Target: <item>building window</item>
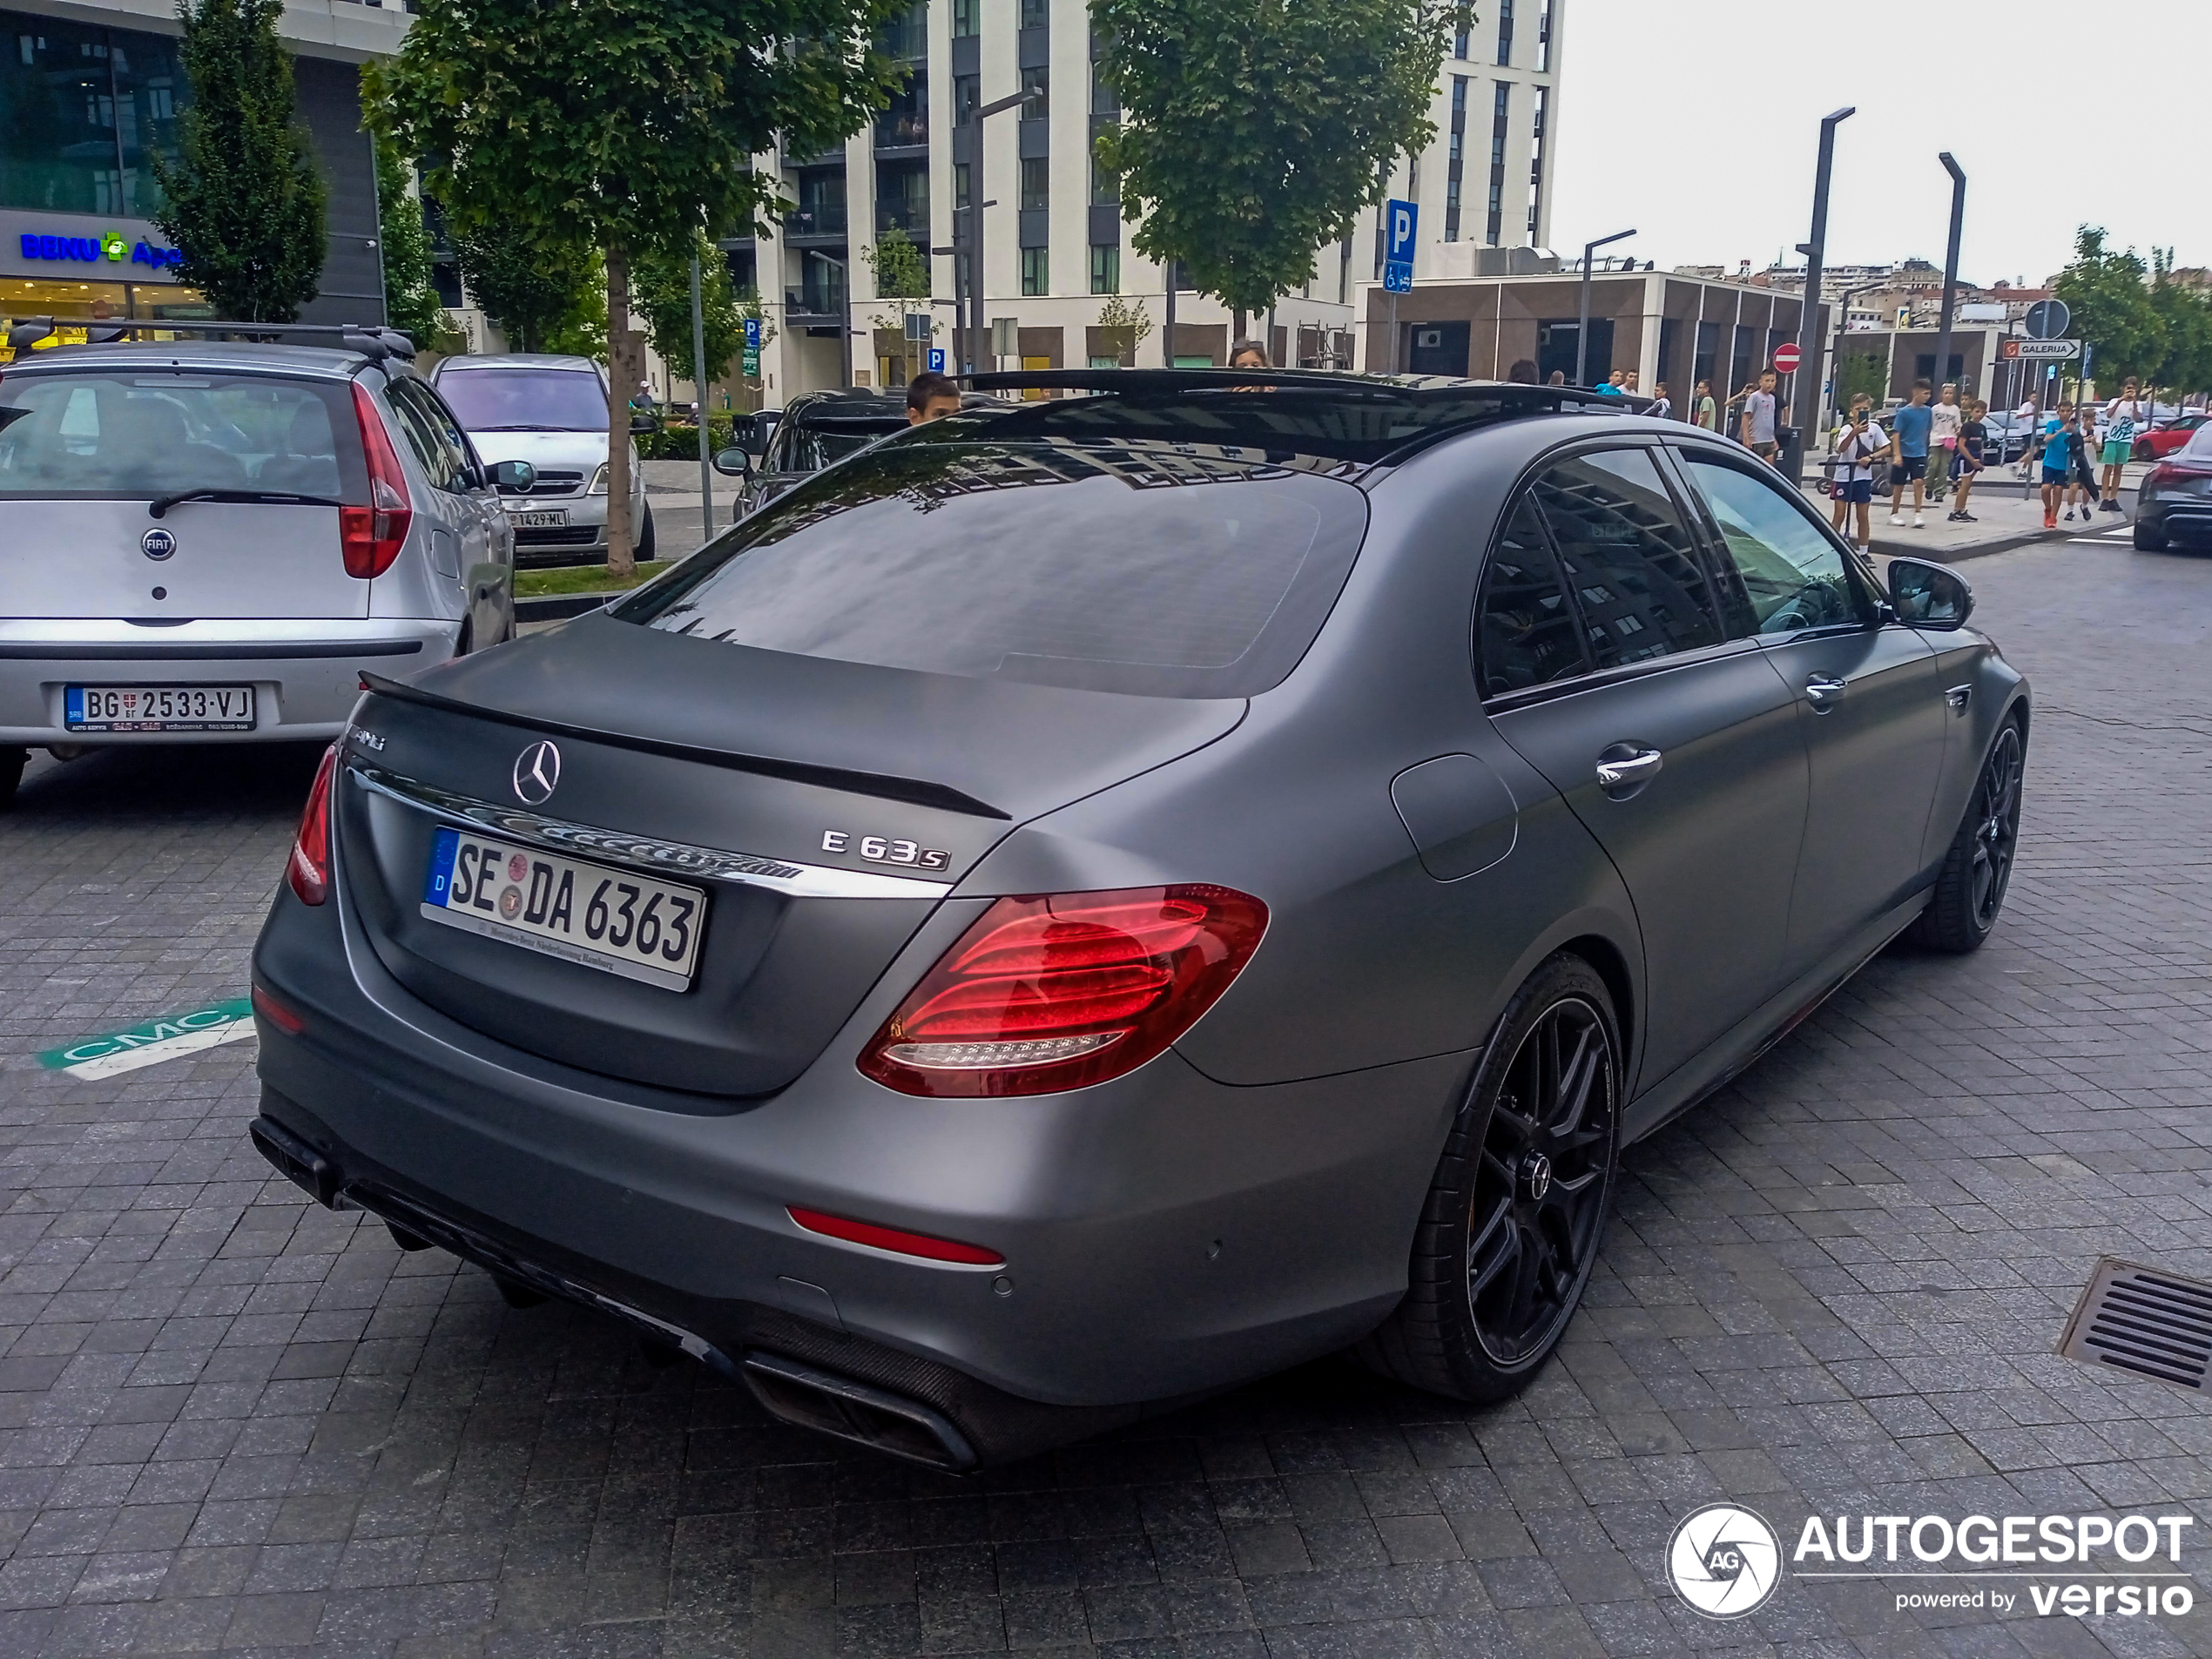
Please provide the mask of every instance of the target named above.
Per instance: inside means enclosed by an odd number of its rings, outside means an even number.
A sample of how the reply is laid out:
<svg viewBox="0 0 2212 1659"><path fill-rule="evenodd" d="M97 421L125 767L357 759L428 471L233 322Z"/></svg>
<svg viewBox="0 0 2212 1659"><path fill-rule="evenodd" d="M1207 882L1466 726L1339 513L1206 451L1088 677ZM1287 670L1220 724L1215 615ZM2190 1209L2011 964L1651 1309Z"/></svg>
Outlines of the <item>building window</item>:
<svg viewBox="0 0 2212 1659"><path fill-rule="evenodd" d="M1090 292L1095 294L1116 294L1120 293L1119 246L1116 244L1095 244L1090 246Z"/></svg>
<svg viewBox="0 0 2212 1659"><path fill-rule="evenodd" d="M1548 72L1550 69L1551 37L1553 19L1554 0L1544 0L1539 20L1539 32L1534 68L1539 72Z"/></svg>
<svg viewBox="0 0 2212 1659"><path fill-rule="evenodd" d="M877 233L897 227L927 247L930 232L928 190L928 165L927 160L880 162L877 166L876 185Z"/></svg>
<svg viewBox="0 0 2212 1659"><path fill-rule="evenodd" d="M951 36L955 38L974 37L980 33L979 17L981 0L953 0L951 20Z"/></svg>
<svg viewBox="0 0 2212 1659"><path fill-rule="evenodd" d="M1454 243L1459 238L1461 201L1462 180L1456 172L1447 180L1445 227L1444 240Z"/></svg>
<svg viewBox="0 0 2212 1659"><path fill-rule="evenodd" d="M1020 207L1025 211L1044 210L1049 206L1049 160L1046 158L1026 158L1021 161L1020 190Z"/></svg>
<svg viewBox="0 0 2212 1659"><path fill-rule="evenodd" d="M1022 70L1021 90L1034 96L1021 107L1020 120L1042 120L1049 116L1049 71L1043 66L1035 66Z"/></svg>
<svg viewBox="0 0 2212 1659"><path fill-rule="evenodd" d="M952 122L955 127L967 126L972 120L980 98L980 76L959 76L953 78L954 107Z"/></svg>
<svg viewBox="0 0 2212 1659"><path fill-rule="evenodd" d="M969 163L954 163L952 172L955 209L963 209L968 207L971 200L970 185L971 173Z"/></svg>
<svg viewBox="0 0 2212 1659"><path fill-rule="evenodd" d="M1020 28L1026 30L1042 29L1049 26L1049 0L1021 0L1020 18Z"/></svg>
<svg viewBox="0 0 2212 1659"><path fill-rule="evenodd" d="M1543 173L1543 157L1547 120L1548 89L1540 85L1532 89L1534 97L1527 229L1533 246L1539 243Z"/></svg>
<svg viewBox="0 0 2212 1659"><path fill-rule="evenodd" d="M1498 45L1496 64L1501 66L1511 66L1514 28L1514 0L1498 0Z"/></svg>
<svg viewBox="0 0 2212 1659"><path fill-rule="evenodd" d="M1022 293L1025 296L1042 296L1049 293L1049 248L1042 246L1022 248L1021 253Z"/></svg>
<svg viewBox="0 0 2212 1659"><path fill-rule="evenodd" d="M1459 240L1467 113L1468 78L1453 77L1444 239L1448 242Z"/></svg>
<svg viewBox="0 0 2212 1659"><path fill-rule="evenodd" d="M1455 36L1453 56L1455 60L1467 60L1470 51L1470 31L1462 29Z"/></svg>
<svg viewBox="0 0 2212 1659"><path fill-rule="evenodd" d="M1502 233L1503 188L1505 179L1505 152L1508 132L1511 82L1494 83L1493 134L1489 187L1487 211L1486 238L1489 246L1498 246Z"/></svg>
<svg viewBox="0 0 2212 1659"><path fill-rule="evenodd" d="M1120 111L1117 95L1104 76L1103 63L1093 61L1090 71L1090 112L1095 117L1119 118Z"/></svg>
<svg viewBox="0 0 2212 1659"><path fill-rule="evenodd" d="M1117 206L1120 202L1118 175L1103 164L1094 147L1089 158L1089 204L1095 206ZM1095 123L1093 137L1095 140L1098 128Z"/></svg>

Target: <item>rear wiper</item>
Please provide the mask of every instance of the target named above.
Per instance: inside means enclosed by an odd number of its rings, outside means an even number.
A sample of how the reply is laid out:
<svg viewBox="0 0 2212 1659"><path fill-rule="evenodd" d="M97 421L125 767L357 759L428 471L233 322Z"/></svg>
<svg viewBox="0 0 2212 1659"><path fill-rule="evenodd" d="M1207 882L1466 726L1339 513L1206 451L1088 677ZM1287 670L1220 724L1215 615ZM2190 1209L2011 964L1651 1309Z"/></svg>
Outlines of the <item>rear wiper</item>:
<svg viewBox="0 0 2212 1659"><path fill-rule="evenodd" d="M598 428L574 428L536 423L516 423L475 427L468 428L473 432L552 431L595 430Z"/></svg>
<svg viewBox="0 0 2212 1659"><path fill-rule="evenodd" d="M158 520L176 504L195 502L253 504L261 503L337 506L341 504L336 499L298 494L221 489L200 489L175 492L153 498L148 504L149 516Z"/></svg>

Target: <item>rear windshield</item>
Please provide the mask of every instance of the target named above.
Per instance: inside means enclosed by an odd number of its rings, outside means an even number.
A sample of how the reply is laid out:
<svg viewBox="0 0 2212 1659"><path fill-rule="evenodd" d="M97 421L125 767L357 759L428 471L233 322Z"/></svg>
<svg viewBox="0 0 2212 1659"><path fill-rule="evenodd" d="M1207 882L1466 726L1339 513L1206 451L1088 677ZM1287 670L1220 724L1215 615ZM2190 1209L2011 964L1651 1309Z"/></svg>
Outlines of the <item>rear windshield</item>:
<svg viewBox="0 0 2212 1659"><path fill-rule="evenodd" d="M469 432L520 430L607 431L609 424L608 395L597 374L590 371L550 368L475 368L450 370L439 375L435 387Z"/></svg>
<svg viewBox="0 0 2212 1659"><path fill-rule="evenodd" d="M11 373L0 379L0 498L147 497L194 489L250 489L338 499L364 499L365 471L348 383L253 375L110 368L96 372Z"/></svg>
<svg viewBox="0 0 2212 1659"><path fill-rule="evenodd" d="M933 672L1162 697L1235 698L1278 684L1309 647L1347 577L1366 526L1366 498L1352 486L1305 472L1209 457L1192 446L892 443L838 466L772 503L613 610L618 618L671 631L795 654Z"/></svg>

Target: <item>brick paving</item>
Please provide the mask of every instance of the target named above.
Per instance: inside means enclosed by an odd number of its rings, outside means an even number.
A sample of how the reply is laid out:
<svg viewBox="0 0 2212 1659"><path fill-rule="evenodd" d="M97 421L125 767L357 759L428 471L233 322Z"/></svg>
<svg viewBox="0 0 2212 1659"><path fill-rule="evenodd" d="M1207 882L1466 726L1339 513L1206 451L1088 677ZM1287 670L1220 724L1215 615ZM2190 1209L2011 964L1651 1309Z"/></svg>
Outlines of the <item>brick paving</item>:
<svg viewBox="0 0 2212 1659"><path fill-rule="evenodd" d="M434 1251L402 1256L378 1225L313 1208L251 1152L251 1042L95 1082L40 1071L30 1055L60 1042L242 992L247 956L314 757L237 751L37 763L0 843L0 1656L206 1652L384 1656L863 1656L1013 1651L1224 1658L1746 1651L1798 1656L2169 1654L2212 1651L2212 1406L2189 1393L2096 1374L2052 1352L2080 1283L2106 1252L2210 1276L2212 909L2204 826L2212 820L2212 564L2077 542L1976 561L1982 617L2039 685L2022 863L1995 941L1972 960L1888 953L1728 1093L1632 1152L1589 1300L1558 1359L1522 1399L1488 1411L1455 1407L1325 1361L1130 1433L964 1482L920 1474L779 1426L692 1366L656 1370L607 1322L570 1309L508 1310L486 1277ZM1680 1515L1724 1497L1758 1508L1792 1541L1807 1515L2186 1511L2200 1518L2182 1557L2200 1606L2179 1620L1895 1612L1892 1584L1788 1582L1752 1617L1720 1624L1689 1614L1663 1575L1665 1541Z"/></svg>

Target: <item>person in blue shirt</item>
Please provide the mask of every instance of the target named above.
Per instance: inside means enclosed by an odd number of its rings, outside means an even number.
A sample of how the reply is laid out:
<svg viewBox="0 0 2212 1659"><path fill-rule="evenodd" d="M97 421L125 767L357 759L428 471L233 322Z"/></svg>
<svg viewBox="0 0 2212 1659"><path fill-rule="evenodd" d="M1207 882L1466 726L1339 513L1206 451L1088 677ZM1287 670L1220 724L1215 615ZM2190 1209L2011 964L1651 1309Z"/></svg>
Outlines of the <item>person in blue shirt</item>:
<svg viewBox="0 0 2212 1659"><path fill-rule="evenodd" d="M1901 527L1903 496L1909 478L1914 510L1912 528L1924 529L1923 494L1932 423L1932 412L1929 406L1932 386L1927 379L1917 379L1912 385L1909 403L1894 413L1892 423L1892 497L1890 524Z"/></svg>
<svg viewBox="0 0 2212 1659"><path fill-rule="evenodd" d="M2076 445L2080 442L2073 403L2062 401L2057 407L2054 416L2046 422L2040 442L2040 492L2044 508L2044 529L2058 529L2058 513L2067 486Z"/></svg>

